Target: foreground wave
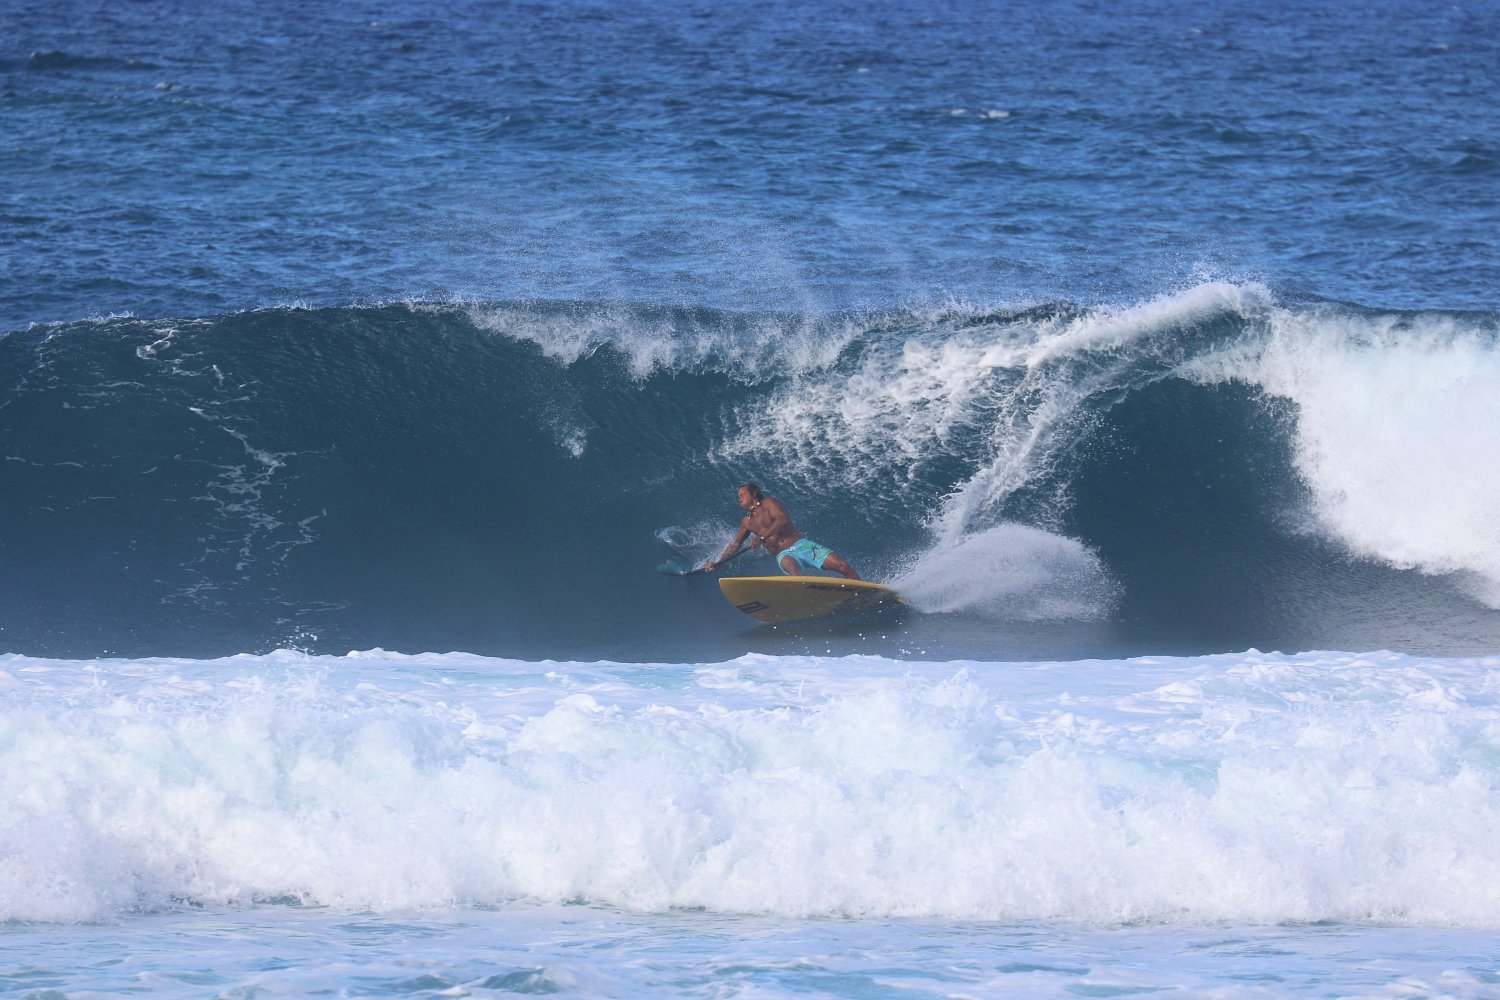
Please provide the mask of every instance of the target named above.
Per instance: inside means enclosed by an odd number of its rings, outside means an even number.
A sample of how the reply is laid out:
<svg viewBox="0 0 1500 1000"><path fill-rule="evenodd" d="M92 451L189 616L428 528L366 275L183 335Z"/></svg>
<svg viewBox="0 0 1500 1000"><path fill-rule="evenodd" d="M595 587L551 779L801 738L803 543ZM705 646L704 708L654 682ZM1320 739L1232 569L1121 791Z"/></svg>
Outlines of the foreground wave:
<svg viewBox="0 0 1500 1000"><path fill-rule="evenodd" d="M690 907L732 913L1165 923L1323 921L1482 927L1500 921L1498 659L1424 660L1393 654L1237 655L1066 663L911 663L878 658L747 657L702 666L534 663L452 654L411 657L375 651L330 658L286 653L215 660L67 661L1 657L0 762L11 786L0 834L0 920L93 921L132 911L271 902L383 911L528 902L594 902L647 913Z"/></svg>

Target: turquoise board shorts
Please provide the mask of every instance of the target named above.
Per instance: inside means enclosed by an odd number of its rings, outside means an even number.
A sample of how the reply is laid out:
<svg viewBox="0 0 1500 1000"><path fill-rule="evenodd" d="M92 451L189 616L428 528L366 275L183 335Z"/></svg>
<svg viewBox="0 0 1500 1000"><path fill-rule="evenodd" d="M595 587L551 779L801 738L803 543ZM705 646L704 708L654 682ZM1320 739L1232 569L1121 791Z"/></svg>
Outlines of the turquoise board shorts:
<svg viewBox="0 0 1500 1000"><path fill-rule="evenodd" d="M781 560L789 555L804 567L822 569L826 560L831 553L829 548L819 545L804 537L779 553L775 556L776 564L783 574L790 575L781 565Z"/></svg>

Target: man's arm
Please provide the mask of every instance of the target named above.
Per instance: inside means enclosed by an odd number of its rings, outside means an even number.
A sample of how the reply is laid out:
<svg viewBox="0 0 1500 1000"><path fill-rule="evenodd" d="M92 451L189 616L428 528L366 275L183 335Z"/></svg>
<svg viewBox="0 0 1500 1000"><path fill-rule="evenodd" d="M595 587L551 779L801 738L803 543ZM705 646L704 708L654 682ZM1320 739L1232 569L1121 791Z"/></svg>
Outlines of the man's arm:
<svg viewBox="0 0 1500 1000"><path fill-rule="evenodd" d="M707 563L704 568L711 571L737 553L744 544L746 539L750 535L749 518L747 517L742 520L741 526L734 538L718 559Z"/></svg>

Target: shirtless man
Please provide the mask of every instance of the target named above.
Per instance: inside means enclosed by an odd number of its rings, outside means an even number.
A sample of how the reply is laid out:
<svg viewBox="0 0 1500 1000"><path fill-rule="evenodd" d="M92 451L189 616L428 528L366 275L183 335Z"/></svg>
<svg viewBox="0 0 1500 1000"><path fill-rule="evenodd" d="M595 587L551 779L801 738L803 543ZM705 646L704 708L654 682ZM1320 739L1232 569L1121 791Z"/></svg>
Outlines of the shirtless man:
<svg viewBox="0 0 1500 1000"><path fill-rule="evenodd" d="M739 551L750 535L749 548L761 546L771 553L783 573L789 575L801 575L804 567L830 569L853 581L862 579L852 566L826 547L816 544L799 533L779 500L765 495L759 486L751 481L738 487L738 503L747 512L734 539L719 558L706 564L705 570L712 571Z"/></svg>

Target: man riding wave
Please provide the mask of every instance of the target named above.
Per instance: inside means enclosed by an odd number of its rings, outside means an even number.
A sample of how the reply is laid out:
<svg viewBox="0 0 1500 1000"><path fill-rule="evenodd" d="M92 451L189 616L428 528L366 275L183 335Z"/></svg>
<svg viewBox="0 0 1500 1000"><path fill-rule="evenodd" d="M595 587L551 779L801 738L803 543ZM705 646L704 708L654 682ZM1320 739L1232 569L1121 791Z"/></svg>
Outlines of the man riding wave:
<svg viewBox="0 0 1500 1000"><path fill-rule="evenodd" d="M738 487L737 496L739 504L746 514L733 540L718 559L706 564L705 570L712 571L740 551L749 538L749 548L764 547L773 557L783 574L802 575L804 567L831 570L853 581L862 579L853 567L831 550L804 537L797 529L780 501L767 495L752 481Z"/></svg>

